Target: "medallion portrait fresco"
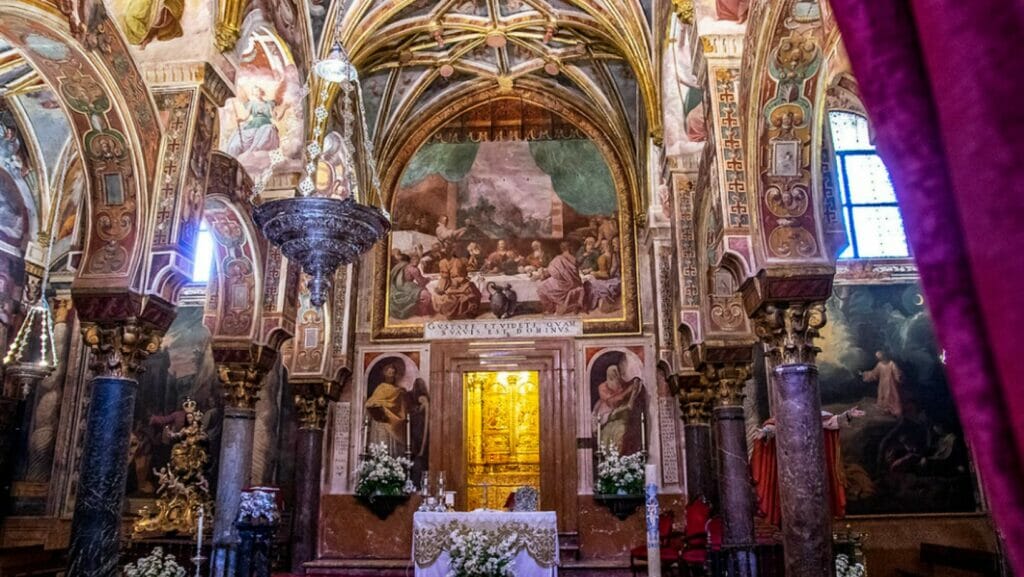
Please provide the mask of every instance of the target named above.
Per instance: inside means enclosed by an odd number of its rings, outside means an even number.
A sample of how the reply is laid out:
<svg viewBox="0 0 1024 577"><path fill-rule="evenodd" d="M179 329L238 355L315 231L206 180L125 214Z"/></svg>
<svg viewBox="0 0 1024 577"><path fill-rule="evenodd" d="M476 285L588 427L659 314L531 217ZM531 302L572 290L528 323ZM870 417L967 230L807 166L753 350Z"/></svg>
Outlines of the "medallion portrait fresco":
<svg viewBox="0 0 1024 577"><path fill-rule="evenodd" d="M493 321L553 317L581 319L586 333L625 332L636 322L633 224L628 197L600 145L560 116L537 107L524 106L512 112L498 104L475 109L442 127L412 156L391 199L394 227L386 257L378 260L376 278L378 293L376 321L379 336L418 336L426 322L465 320Z"/></svg>

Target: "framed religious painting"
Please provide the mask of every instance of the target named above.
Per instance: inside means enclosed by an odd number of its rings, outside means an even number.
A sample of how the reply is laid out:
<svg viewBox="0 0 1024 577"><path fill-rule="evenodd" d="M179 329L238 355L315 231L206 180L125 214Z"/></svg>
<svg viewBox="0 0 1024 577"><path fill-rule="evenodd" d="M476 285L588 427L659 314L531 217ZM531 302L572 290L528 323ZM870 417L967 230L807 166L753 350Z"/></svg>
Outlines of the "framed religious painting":
<svg viewBox="0 0 1024 577"><path fill-rule="evenodd" d="M395 228L386 245L378 247L374 281L373 338L439 338L428 329L446 324L468 327L460 334L468 338L492 337L495 327L516 327L517 332L501 336L538 336L536 328L521 329L532 321L568 320L571 331L539 336L579 336L583 334L638 333L635 229L630 184L611 147L557 114L522 102L501 100L493 105L473 110L443 126L409 156L390 203ZM535 117L560 130L529 130ZM510 121L519 129L497 136L493 132Z"/></svg>
<svg viewBox="0 0 1024 577"><path fill-rule="evenodd" d="M577 342L577 367L581 367L578 394L577 429L580 437L586 438L585 449L579 452L579 493L592 493L600 452L616 451L623 456L647 451L649 463L659 463L661 454L659 427L657 362L650 339L637 338L608 342Z"/></svg>
<svg viewBox="0 0 1024 577"><path fill-rule="evenodd" d="M818 367L827 453L834 457L828 465L830 485L845 496L845 515L862 515L965 513L978 511L981 503L966 441L944 372L943 353L938 346L919 285L911 281L892 284L838 284L827 304L827 321L819 340ZM755 367L756 383L750 426L752 447L763 441L759 431L771 416L767 374L761 357ZM840 507L841 500L833 499L833 508Z"/></svg>

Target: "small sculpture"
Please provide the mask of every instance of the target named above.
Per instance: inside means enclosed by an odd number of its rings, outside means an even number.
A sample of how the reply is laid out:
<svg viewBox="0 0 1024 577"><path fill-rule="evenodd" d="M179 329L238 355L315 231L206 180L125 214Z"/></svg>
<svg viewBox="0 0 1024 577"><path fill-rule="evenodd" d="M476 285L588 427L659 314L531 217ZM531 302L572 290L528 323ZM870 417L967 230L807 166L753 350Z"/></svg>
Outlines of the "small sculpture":
<svg viewBox="0 0 1024 577"><path fill-rule="evenodd" d="M209 459L205 445L208 439L202 425L202 414L194 400L186 399L182 406L186 414L186 425L176 432L166 431L170 440L175 442L172 448L169 463L160 469L153 471L159 479L158 497L153 511L144 506L139 512L139 518L133 526L132 538L136 538L174 532L191 535L195 534L200 509L207 514L212 513L212 503L209 491L209 484L204 471Z"/></svg>

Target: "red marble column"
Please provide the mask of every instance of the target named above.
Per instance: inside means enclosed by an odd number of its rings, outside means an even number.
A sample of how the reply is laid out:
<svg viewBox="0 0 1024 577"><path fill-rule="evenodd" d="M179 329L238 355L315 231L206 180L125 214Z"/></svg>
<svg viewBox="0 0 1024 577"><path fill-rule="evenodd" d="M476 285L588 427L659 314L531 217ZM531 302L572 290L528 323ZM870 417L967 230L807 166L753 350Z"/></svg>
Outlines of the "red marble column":
<svg viewBox="0 0 1024 577"><path fill-rule="evenodd" d="M835 573L832 551L832 531L828 500L827 477L817 368L815 364L817 349L812 342L825 322L824 304L788 303L783 305L767 305L755 318L759 336L765 344L769 362L772 367L772 395L774 416L776 420L776 438L786 575L790 577L829 577Z"/></svg>

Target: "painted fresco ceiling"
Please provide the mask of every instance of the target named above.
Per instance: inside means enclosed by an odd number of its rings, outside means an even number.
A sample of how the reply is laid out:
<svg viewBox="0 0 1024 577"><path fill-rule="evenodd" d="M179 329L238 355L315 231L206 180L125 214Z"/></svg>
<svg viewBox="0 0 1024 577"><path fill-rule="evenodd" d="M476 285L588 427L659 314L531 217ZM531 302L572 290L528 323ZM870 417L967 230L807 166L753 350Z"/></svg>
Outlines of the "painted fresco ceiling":
<svg viewBox="0 0 1024 577"><path fill-rule="evenodd" d="M647 51L649 33L643 6L637 2L612 1L514 0L419 0L382 3L365 0L349 0L337 32L364 77L364 95L372 134L380 145L409 128L423 112L438 104L454 102L470 93L495 87L512 93L525 86L579 104L606 121L613 138L637 148L636 136L646 127L657 133L660 118L648 119L644 102L654 98L650 60ZM336 31L328 30L325 41Z"/></svg>

